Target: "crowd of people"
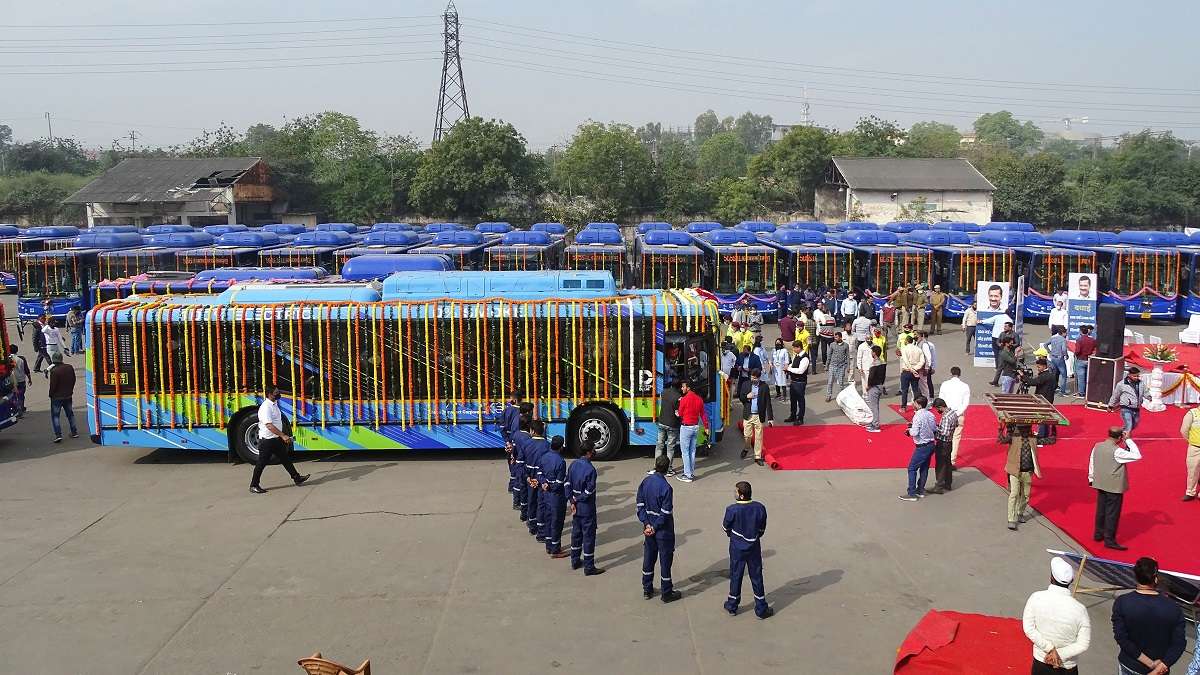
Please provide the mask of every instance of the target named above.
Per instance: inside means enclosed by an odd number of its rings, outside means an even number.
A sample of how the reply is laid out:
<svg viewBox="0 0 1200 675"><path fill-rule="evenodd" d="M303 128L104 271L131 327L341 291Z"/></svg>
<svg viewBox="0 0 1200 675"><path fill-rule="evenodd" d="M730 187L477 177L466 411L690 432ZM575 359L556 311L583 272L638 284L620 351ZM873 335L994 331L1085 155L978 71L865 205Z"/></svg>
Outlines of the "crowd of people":
<svg viewBox="0 0 1200 675"><path fill-rule="evenodd" d="M47 383L47 394L50 401L50 416L54 443L62 443L63 437L60 418L66 418L72 439L79 435L73 410L73 395L77 379L74 367L64 360L64 356L79 355L83 353L84 329L84 317L78 307L73 307L66 316L67 338L71 339L69 347L65 345L63 334L57 320L47 314L37 318L32 326L32 345L36 357L32 368L16 342L8 346L8 370L13 392L13 401L18 417L24 417L27 411L26 398L35 373L42 375Z"/></svg>

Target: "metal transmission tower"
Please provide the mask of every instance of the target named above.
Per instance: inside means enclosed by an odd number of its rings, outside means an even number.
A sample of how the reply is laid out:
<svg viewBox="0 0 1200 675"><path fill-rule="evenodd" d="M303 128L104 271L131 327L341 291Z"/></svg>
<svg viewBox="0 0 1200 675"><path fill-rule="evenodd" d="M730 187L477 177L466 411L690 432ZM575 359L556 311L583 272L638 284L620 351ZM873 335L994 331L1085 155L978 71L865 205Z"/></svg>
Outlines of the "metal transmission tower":
<svg viewBox="0 0 1200 675"><path fill-rule="evenodd" d="M465 84L462 71L460 51L460 25L457 10L452 0L447 6L443 15L444 25L444 45L441 81L433 138L434 142L440 140L456 123L469 116Z"/></svg>

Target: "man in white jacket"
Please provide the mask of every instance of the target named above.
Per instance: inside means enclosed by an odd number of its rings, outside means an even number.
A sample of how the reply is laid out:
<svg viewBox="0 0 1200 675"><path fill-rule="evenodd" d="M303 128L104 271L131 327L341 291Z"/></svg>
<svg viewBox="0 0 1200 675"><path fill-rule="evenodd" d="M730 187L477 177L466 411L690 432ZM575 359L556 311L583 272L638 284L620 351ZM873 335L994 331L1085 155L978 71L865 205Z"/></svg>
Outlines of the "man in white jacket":
<svg viewBox="0 0 1200 675"><path fill-rule="evenodd" d="M1050 585L1044 590L1033 593L1028 599L1023 612L1023 630L1033 645L1033 674L1049 674L1065 675L1076 672L1076 659L1090 647L1090 618L1084 605L1072 596L1070 585L1074 575L1074 568L1064 559L1057 556L1051 559Z"/></svg>
<svg viewBox="0 0 1200 675"><path fill-rule="evenodd" d="M874 358L872 350L872 344L869 340L858 344L855 356L855 367L859 375L861 389L864 399L866 398L868 389L868 377L870 369L874 362Z"/></svg>

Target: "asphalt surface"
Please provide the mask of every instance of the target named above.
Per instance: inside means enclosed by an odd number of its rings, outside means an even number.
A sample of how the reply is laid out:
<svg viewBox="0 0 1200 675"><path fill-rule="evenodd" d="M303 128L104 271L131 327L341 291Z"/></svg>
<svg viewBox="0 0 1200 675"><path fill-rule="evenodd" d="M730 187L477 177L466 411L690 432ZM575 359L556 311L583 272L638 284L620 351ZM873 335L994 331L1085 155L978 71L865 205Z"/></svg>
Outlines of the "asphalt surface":
<svg viewBox="0 0 1200 675"><path fill-rule="evenodd" d="M670 605L641 597L641 536L634 512L635 491L650 464L645 451L600 464L598 562L608 573L590 579L547 557L519 523L505 488L507 473L499 453L314 455L299 467L314 478L295 488L279 466L266 470L264 496L247 492L250 467L226 464L222 455L126 447L94 447L87 441L81 372L76 409L82 437L52 445L44 380L32 383L26 419L0 435L0 671L27 673L295 673L297 659L317 651L352 666L369 657L376 673L576 672L711 673L731 671L889 673L899 643L924 612L934 608L1019 617L1027 595L1046 586L1049 559L1043 550L1073 543L1040 516L1014 533L1005 529L1005 492L972 468L958 473L954 492L910 504L897 499L906 481L902 470L773 472L739 459L740 439L729 433L715 453L699 462L697 483L674 483L678 545L672 577L684 600ZM767 597L778 613L767 621L755 620L746 583L741 614L731 618L720 609L727 593L727 544L720 519L738 480L748 480L771 514L764 549ZM1079 660L1082 672L1109 672L1115 657L1107 599L1083 598L1092 607L1093 647ZM958 326L936 340L944 371L963 357ZM843 416L810 385L810 423L843 422ZM991 373L966 369L977 394ZM1179 328L1161 327L1149 330L1168 338ZM13 297L3 299L12 317Z"/></svg>

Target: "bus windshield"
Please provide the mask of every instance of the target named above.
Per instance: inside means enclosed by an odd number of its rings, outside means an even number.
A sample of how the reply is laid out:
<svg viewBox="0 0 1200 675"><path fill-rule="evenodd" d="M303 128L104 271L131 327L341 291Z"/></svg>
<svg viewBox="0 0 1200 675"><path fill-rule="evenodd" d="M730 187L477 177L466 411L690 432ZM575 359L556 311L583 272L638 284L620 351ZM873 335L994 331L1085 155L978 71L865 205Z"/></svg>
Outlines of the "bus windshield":
<svg viewBox="0 0 1200 675"><path fill-rule="evenodd" d="M874 286L874 290L891 293L902 284L913 283L925 283L929 282L930 266L930 254L926 252L874 251L870 256L870 265L871 273L868 283Z"/></svg>
<svg viewBox="0 0 1200 675"><path fill-rule="evenodd" d="M1118 252L1114 257L1111 275L1112 290L1121 295L1138 295L1145 289L1167 296L1174 295L1178 289L1179 265L1179 255L1177 251L1140 251Z"/></svg>
<svg viewBox="0 0 1200 675"><path fill-rule="evenodd" d="M964 294L973 295L980 281L1009 281L1011 274L1011 255L1009 251L995 251L957 252L948 256L948 270L943 270L949 286L948 292L958 295Z"/></svg>
<svg viewBox="0 0 1200 675"><path fill-rule="evenodd" d="M844 251L827 250L818 252L801 251L794 256L795 266L793 273L793 283L808 288L835 288L848 289L850 285L851 263L851 254L848 250Z"/></svg>
<svg viewBox="0 0 1200 675"><path fill-rule="evenodd" d="M644 254L642 261L640 283L641 288L652 288L663 289L696 287L700 285L700 272L699 255Z"/></svg>
<svg viewBox="0 0 1200 675"><path fill-rule="evenodd" d="M72 258L46 256L33 259L26 259L20 270L20 293L22 297L43 297L77 295L82 292L77 260Z"/></svg>
<svg viewBox="0 0 1200 675"><path fill-rule="evenodd" d="M177 256L175 268L179 271L190 271L195 272L224 267L238 266L233 253L213 253L211 254L193 254Z"/></svg>
<svg viewBox="0 0 1200 675"><path fill-rule="evenodd" d="M750 253L738 251L718 251L716 258L716 277L713 291L721 294L740 293L763 293L775 286L776 280L774 265L775 257L772 252L760 252Z"/></svg>
<svg viewBox="0 0 1200 675"><path fill-rule="evenodd" d="M1070 273L1096 273L1096 254L1089 252L1078 252L1058 251L1051 253L1036 253L1032 261L1031 272L1027 280L1028 290L1048 297L1062 288L1067 288Z"/></svg>
<svg viewBox="0 0 1200 675"><path fill-rule="evenodd" d="M488 271L519 271L540 270L546 267L543 262L541 251L517 252L498 252L494 251L488 253L487 266Z"/></svg>

